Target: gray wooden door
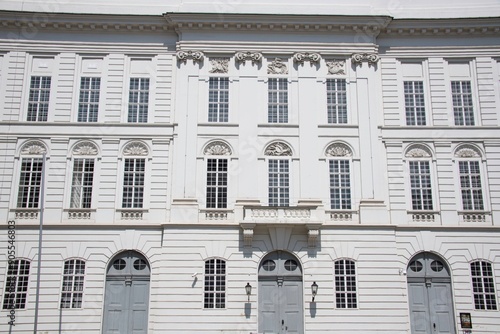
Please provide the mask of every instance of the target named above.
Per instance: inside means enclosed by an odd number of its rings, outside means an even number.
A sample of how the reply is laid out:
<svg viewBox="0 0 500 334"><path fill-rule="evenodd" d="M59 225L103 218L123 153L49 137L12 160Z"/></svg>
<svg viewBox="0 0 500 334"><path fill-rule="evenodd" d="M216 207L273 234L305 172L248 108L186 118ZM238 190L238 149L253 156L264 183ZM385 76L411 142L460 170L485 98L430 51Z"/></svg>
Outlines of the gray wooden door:
<svg viewBox="0 0 500 334"><path fill-rule="evenodd" d="M407 268L408 280L408 289L410 313L410 321L412 334L442 334L455 333L455 325L453 309L451 286L451 280L449 270L444 261L435 255L428 253L422 253L411 260Z"/></svg>
<svg viewBox="0 0 500 334"><path fill-rule="evenodd" d="M303 334L303 294L302 271L298 260L292 255L285 252L278 251L267 255L262 261L259 270L259 333L270 334Z"/></svg>
<svg viewBox="0 0 500 334"><path fill-rule="evenodd" d="M112 260L107 272L104 305L103 334L146 334L148 325L149 292L150 284L150 270L146 259L136 252L128 251L118 255Z"/></svg>

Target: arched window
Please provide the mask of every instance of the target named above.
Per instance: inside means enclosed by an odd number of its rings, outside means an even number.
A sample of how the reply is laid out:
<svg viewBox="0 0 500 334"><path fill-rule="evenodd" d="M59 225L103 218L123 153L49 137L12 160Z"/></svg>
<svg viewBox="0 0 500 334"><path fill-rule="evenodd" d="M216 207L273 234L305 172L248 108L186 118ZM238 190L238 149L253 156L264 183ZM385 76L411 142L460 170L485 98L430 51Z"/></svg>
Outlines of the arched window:
<svg viewBox="0 0 500 334"><path fill-rule="evenodd" d="M204 282L204 308L208 309L213 308L225 308L226 298L226 261L222 259L213 258L205 261Z"/></svg>
<svg viewBox="0 0 500 334"><path fill-rule="evenodd" d="M336 308L357 308L357 297L356 276L355 261L348 259L339 259L334 262L335 286L335 290Z"/></svg>
<svg viewBox="0 0 500 334"><path fill-rule="evenodd" d="M61 293L61 299L60 308L82 308L83 291L85 270L85 261L78 259L65 260L64 264L63 279Z"/></svg>
<svg viewBox="0 0 500 334"><path fill-rule="evenodd" d="M16 259L9 262L7 273L3 305L3 309L24 309L26 306L29 278L30 266L30 261L23 259Z"/></svg>
<svg viewBox="0 0 500 334"><path fill-rule="evenodd" d="M484 261L475 261L470 264L471 270L473 293L475 309L480 310L497 310L495 287L495 282L491 263Z"/></svg>

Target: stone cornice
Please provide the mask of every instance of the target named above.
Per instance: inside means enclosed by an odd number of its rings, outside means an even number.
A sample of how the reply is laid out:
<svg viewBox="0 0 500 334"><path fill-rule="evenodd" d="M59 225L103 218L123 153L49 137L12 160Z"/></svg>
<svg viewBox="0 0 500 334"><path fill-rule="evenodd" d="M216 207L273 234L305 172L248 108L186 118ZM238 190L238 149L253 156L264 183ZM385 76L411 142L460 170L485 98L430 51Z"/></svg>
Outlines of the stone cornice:
<svg viewBox="0 0 500 334"><path fill-rule="evenodd" d="M479 18L457 19L424 19L420 20L410 19L404 19L392 20L381 32L382 35L419 36L437 36L450 35L459 36L482 35L490 35L494 34L498 35L500 32L500 17L493 17L491 18Z"/></svg>

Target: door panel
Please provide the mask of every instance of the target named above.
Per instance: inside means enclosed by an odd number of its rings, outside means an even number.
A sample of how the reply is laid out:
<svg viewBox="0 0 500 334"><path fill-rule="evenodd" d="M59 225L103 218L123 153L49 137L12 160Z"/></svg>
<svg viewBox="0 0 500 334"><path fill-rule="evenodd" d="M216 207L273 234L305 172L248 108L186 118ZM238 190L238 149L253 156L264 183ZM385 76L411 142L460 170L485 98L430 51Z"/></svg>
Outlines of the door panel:
<svg viewBox="0 0 500 334"><path fill-rule="evenodd" d="M410 320L412 333L417 334L421 333L426 334L431 333L427 293L425 283L409 283L408 286L409 293L410 311Z"/></svg>
<svg viewBox="0 0 500 334"><path fill-rule="evenodd" d="M279 333L278 313L279 302L278 289L277 281L260 281L259 284L259 333L271 334L272 333Z"/></svg>
<svg viewBox="0 0 500 334"><path fill-rule="evenodd" d="M451 290L450 283L432 283L432 285L428 288L430 313L432 315L433 329L435 324L436 324L434 332L439 334L454 333L454 320L452 312L451 297Z"/></svg>
<svg viewBox="0 0 500 334"><path fill-rule="evenodd" d="M105 318L103 330L103 333L108 334L120 334L126 332L127 316L128 312L127 308L128 302L128 297L125 291L125 281L108 281L106 284L106 293L104 313Z"/></svg>
<svg viewBox="0 0 500 334"><path fill-rule="evenodd" d="M285 333L303 333L302 326L302 282L290 281L284 281L282 288L283 292L283 318L285 321Z"/></svg>

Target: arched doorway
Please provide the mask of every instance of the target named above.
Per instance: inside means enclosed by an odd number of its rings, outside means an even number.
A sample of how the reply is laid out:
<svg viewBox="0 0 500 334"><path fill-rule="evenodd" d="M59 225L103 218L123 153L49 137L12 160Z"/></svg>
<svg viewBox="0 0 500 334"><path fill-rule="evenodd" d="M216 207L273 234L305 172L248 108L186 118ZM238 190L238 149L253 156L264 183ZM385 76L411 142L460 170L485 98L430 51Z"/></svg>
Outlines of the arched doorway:
<svg viewBox="0 0 500 334"><path fill-rule="evenodd" d="M275 251L265 256L262 260L259 267L259 313L259 333L288 334L296 333L303 334L303 293L302 270L300 263L296 257L289 253L282 251Z"/></svg>
<svg viewBox="0 0 500 334"><path fill-rule="evenodd" d="M140 334L146 334L148 325L149 292L150 284L150 267L146 258L137 252L133 251L126 251L118 254L111 260L107 270L106 281L104 305L103 334L123 334L127 333Z"/></svg>
<svg viewBox="0 0 500 334"><path fill-rule="evenodd" d="M438 256L430 253L425 252L417 255L410 260L407 269L407 276L410 314L411 334L434 334L455 333L455 324L452 298L451 279L450 271L444 260Z"/></svg>

